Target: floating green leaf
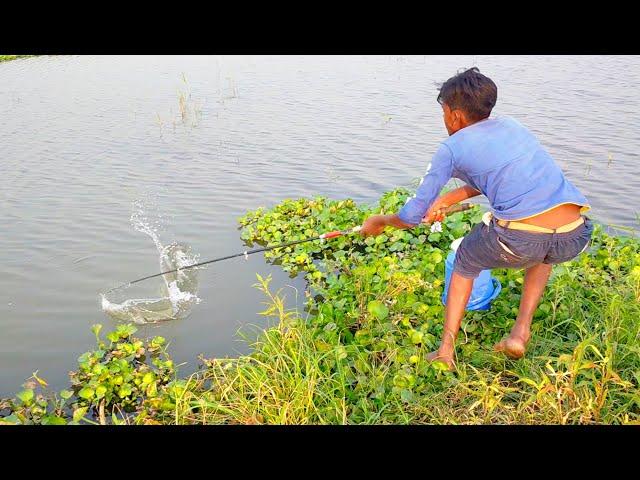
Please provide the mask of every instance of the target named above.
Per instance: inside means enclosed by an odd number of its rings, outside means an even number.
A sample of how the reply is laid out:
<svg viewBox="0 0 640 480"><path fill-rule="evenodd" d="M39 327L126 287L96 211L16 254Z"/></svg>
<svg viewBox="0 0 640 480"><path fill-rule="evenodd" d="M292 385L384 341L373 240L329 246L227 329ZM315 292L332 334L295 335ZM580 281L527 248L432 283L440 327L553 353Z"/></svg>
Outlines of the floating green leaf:
<svg viewBox="0 0 640 480"><path fill-rule="evenodd" d="M93 398L95 393L94 389L89 387L83 387L78 393L79 397L84 399L89 400Z"/></svg>
<svg viewBox="0 0 640 480"><path fill-rule="evenodd" d="M384 305L381 301L376 300L369 302L367 309L369 313L375 316L379 320L383 320L388 317L389 311L388 307Z"/></svg>
<svg viewBox="0 0 640 480"><path fill-rule="evenodd" d="M33 401L34 397L34 393L32 389L26 389L19 392L16 396L17 398L21 400L22 403L27 405L31 403Z"/></svg>
<svg viewBox="0 0 640 480"><path fill-rule="evenodd" d="M88 409L88 407L80 407L74 410L72 418L74 422L78 422L83 418L86 413Z"/></svg>
<svg viewBox="0 0 640 480"><path fill-rule="evenodd" d="M63 418L59 416L52 415L48 415L48 416L43 417L42 422L43 425L66 425L67 421Z"/></svg>

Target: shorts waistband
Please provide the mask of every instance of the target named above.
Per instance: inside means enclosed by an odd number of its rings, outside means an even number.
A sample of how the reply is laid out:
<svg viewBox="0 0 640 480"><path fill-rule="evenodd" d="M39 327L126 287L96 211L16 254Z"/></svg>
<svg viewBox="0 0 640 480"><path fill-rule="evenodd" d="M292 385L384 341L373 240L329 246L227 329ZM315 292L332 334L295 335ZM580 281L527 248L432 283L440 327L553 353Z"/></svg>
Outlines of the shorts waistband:
<svg viewBox="0 0 640 480"><path fill-rule="evenodd" d="M500 220L494 217L491 212L486 212L483 217L483 222L488 226L492 218L495 220L496 224L504 228L529 232L553 234L558 233L567 233L573 231L585 222L585 219L582 215L579 219L554 229L538 226L521 222L514 221Z"/></svg>

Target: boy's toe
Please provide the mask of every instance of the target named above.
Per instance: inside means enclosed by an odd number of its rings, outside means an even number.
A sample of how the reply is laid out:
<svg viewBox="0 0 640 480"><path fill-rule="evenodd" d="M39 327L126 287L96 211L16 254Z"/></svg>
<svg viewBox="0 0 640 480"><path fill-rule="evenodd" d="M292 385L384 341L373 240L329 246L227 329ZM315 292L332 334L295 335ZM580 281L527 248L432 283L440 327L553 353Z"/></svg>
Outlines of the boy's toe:
<svg viewBox="0 0 640 480"><path fill-rule="evenodd" d="M502 340L500 341L494 345L493 349L497 352L503 352L505 348L505 340Z"/></svg>

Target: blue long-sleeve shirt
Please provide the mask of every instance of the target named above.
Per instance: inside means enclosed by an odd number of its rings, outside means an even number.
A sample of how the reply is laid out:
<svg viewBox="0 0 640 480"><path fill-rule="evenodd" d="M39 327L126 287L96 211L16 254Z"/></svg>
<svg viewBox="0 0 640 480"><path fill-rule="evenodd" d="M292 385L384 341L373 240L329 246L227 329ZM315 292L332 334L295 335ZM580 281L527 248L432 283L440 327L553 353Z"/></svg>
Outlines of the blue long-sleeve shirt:
<svg viewBox="0 0 640 480"><path fill-rule="evenodd" d="M408 200L397 216L404 222L413 225L419 224L429 208L451 177L458 178L485 195L490 202L492 213L499 219L516 221L542 213L562 204L572 203L581 206L583 212L590 209L587 199L565 177L563 172L530 131L511 117L498 117L483 120L460 130L443 141L434 155L414 196Z"/></svg>

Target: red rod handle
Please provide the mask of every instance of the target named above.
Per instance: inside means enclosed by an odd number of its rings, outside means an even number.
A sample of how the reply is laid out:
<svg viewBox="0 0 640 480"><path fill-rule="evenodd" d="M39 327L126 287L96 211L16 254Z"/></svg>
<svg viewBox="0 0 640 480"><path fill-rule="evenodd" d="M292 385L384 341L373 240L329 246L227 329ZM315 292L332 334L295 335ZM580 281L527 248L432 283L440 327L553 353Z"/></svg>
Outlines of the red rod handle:
<svg viewBox="0 0 640 480"><path fill-rule="evenodd" d="M343 235L343 232L339 231L331 231L333 232L328 232L323 235L323 238L326 239L337 237Z"/></svg>

